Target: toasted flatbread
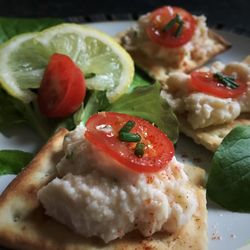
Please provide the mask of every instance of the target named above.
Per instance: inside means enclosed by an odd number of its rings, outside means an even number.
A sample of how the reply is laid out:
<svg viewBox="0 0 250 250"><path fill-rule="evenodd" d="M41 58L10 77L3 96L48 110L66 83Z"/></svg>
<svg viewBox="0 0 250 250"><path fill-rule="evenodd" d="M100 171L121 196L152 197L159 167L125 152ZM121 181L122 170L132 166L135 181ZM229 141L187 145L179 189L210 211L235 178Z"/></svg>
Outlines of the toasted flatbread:
<svg viewBox="0 0 250 250"><path fill-rule="evenodd" d="M183 227L181 231L175 234L171 235L164 233L157 233L149 238L144 238L137 232L131 232L121 239L113 241L107 244L96 238L85 238L75 233L60 223L45 215L44 211L37 198L37 191L55 177L56 173L55 166L62 155L62 144L64 136L68 131L62 129L45 145L29 165L7 188L0 197L0 245L15 249L58 250L95 250L99 249L106 250L140 250L145 249L149 250L186 249L206 249L207 242L206 227L207 214L205 192L201 185L204 178L204 171L195 167L187 167L187 171L194 183L199 205L197 210L191 221Z"/></svg>
<svg viewBox="0 0 250 250"><path fill-rule="evenodd" d="M168 78L168 73L175 71L181 71L187 73L191 72L195 69L200 67L212 58L230 48L231 44L228 42L221 36L213 30L209 29L208 34L209 38L214 41L213 47L209 50L205 56L196 58L192 58L188 62L186 61L180 64L174 65L165 64L164 60L155 58L154 55L149 56L144 53L140 50L140 46L133 46L133 38L129 39L131 44L127 45L127 36L132 37L134 36L130 33L134 31L130 28L129 30L122 32L117 35L117 40L130 54L134 60L137 66L138 66L143 70L149 74L150 76L158 81L159 81L163 86Z"/></svg>
<svg viewBox="0 0 250 250"><path fill-rule="evenodd" d="M229 123L197 129L193 129L186 119L185 115L178 116L180 131L189 137L191 137L197 144L201 144L202 145L209 150L214 152L218 148L222 141L229 132L235 127L239 125L250 125L250 114L242 114L235 120Z"/></svg>

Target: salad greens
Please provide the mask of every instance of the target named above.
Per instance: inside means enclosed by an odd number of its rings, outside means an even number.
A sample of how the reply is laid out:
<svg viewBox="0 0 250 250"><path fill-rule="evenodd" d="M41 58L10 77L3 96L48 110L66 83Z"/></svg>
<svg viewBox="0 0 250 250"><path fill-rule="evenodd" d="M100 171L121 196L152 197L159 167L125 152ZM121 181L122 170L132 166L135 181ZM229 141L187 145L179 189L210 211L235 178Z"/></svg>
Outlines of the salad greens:
<svg viewBox="0 0 250 250"><path fill-rule="evenodd" d="M17 150L1 150L0 153L0 175L9 174L18 174L32 159L33 158L33 154Z"/></svg>
<svg viewBox="0 0 250 250"><path fill-rule="evenodd" d="M116 112L137 116L149 121L154 124L167 134L168 136L174 143L177 142L179 132L178 129L178 123L175 115L167 102L160 97L160 84L156 83L156 84L149 86L140 88L136 88L132 93L125 94L118 100L107 107L106 110Z"/></svg>
<svg viewBox="0 0 250 250"><path fill-rule="evenodd" d="M48 18L27 19L21 18L8 18L0 17L0 44L15 36L16 35L23 33L30 32L40 31L44 29L64 22L63 21L62 19Z"/></svg>
<svg viewBox="0 0 250 250"><path fill-rule="evenodd" d="M153 84L153 80L137 68L134 77L134 78L127 92L111 105L106 96L106 91L88 90L84 102L76 112L66 119L48 119L42 116L35 101L28 104L21 101L11 96L4 90L0 88L0 132L2 132L7 128L21 124L25 124L30 126L46 141L57 128L62 127L72 130L81 122L85 123L91 115L99 111L111 111L129 114L141 117L153 123L165 132L174 143L178 138L178 122L172 110L166 101L160 97L160 87L159 83ZM43 29L64 22L60 19L18 19L0 18L0 44L20 33L39 31ZM9 173L16 173L31 159L31 155L27 153L16 151L3 151L0 156L0 174ZM15 163L16 159L20 159L19 165ZM9 156L13 160L6 161ZM13 170L14 164L18 167ZM4 163L1 163L1 159L4 159Z"/></svg>
<svg viewBox="0 0 250 250"><path fill-rule="evenodd" d="M34 128L42 138L46 140L48 136L50 129L45 118L42 117L35 103L30 104L26 104L7 94L4 90L0 88L0 131L3 131L11 126L22 124L27 124ZM6 41L16 35L27 32L41 31L42 30L49 27L63 22L63 20L61 19L41 18L43 19L27 19L5 18L1 17L0 20L0 44ZM30 162L33 157L33 154L17 150L0 150L0 175L7 174L17 174Z"/></svg>
<svg viewBox="0 0 250 250"><path fill-rule="evenodd" d="M15 98L7 94L4 90L0 88L0 131L4 131L5 129L18 124L25 124L31 126L35 130L36 130L42 139L47 140L49 135L52 131L52 126L48 124L48 120L41 115L38 108L36 103L26 104Z"/></svg>
<svg viewBox="0 0 250 250"><path fill-rule="evenodd" d="M91 115L99 111L109 111L123 113L140 117L144 119L149 121L154 124L167 134L170 139L175 143L178 139L179 132L177 119L175 115L167 102L160 97L160 84L156 83L152 84L136 72L132 84L131 82L130 91L119 98L118 100L111 104L107 100L105 92L98 91L94 91L87 101L87 103L84 109L82 109L82 121L86 122ZM78 113L79 116L79 110L75 115Z"/></svg>
<svg viewBox="0 0 250 250"><path fill-rule="evenodd" d="M210 199L230 210L235 211L239 211L250 212L250 201L249 197L250 189L250 126L238 126L231 131L225 138L219 148L216 152L212 160L212 165L208 179L207 186L207 193Z"/></svg>

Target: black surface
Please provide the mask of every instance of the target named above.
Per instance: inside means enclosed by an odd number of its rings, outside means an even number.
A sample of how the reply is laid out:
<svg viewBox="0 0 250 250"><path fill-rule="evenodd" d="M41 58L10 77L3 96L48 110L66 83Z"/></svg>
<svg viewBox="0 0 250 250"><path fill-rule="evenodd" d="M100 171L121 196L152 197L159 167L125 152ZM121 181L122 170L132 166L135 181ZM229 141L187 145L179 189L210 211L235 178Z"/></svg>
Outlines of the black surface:
<svg viewBox="0 0 250 250"><path fill-rule="evenodd" d="M81 16L85 22L93 21L112 20L122 20L136 18L139 14L144 13L162 5L170 4L171 5L181 6L196 14L204 14L207 16L209 25L217 27L230 27L238 29L246 29L250 30L250 1L246 0L217 0L207 1L195 0L176 0L172 1L152 0L135 0L131 1L107 0L100 1L96 0L81 1L71 0L49 0L43 1L19 0L0 0L0 16L17 17L77 17Z"/></svg>

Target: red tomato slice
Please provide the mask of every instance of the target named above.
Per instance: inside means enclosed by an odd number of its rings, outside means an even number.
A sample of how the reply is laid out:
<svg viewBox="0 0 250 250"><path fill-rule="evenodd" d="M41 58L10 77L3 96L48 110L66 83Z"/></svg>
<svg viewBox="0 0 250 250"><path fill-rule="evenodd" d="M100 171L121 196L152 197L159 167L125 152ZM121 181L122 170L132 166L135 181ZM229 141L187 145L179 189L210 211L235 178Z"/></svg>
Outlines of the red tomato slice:
<svg viewBox="0 0 250 250"><path fill-rule="evenodd" d="M71 58L65 55L55 53L51 57L48 65L45 71L41 85L38 94L38 103L41 111L45 116L53 118L60 118L65 117L71 114L77 110L83 101L86 93L86 86L84 77L82 72L77 66L71 59Z"/></svg>
<svg viewBox="0 0 250 250"><path fill-rule="evenodd" d="M148 36L150 40L161 45L162 46L172 48L176 48L181 46L185 44L190 41L195 31L196 25L196 21L192 15L184 9L176 7L168 6L164 6L158 9L157 9L150 14L150 23L146 30ZM175 33L178 27L178 24L174 25L172 28L167 31L163 31L165 26L174 18L175 18L177 14L181 17L181 19L184 23L183 28L179 36L175 37Z"/></svg>
<svg viewBox="0 0 250 250"><path fill-rule="evenodd" d="M247 87L246 83L242 82L243 81L236 80L236 83L240 86L234 89L228 87L219 82L215 77L214 79L213 73L209 72L201 72L195 71L191 73L191 78L189 82L189 87L191 91L196 91L206 93L210 95L211 95L222 98L233 98L239 96L246 91Z"/></svg>
<svg viewBox="0 0 250 250"><path fill-rule="evenodd" d="M174 148L173 144L163 132L148 122L140 118L124 114L109 112L103 112L92 115L86 124L86 131L85 136L87 140L108 156L111 157L124 166L129 168L134 171L150 173L159 171L165 168L167 164L174 156ZM133 133L137 133L142 137L141 142L145 144L145 148L144 155L141 157L136 156L134 152L136 143L126 142L119 141L119 131L127 121L134 121L135 125L130 132ZM111 132L97 128L103 126L111 128Z"/></svg>

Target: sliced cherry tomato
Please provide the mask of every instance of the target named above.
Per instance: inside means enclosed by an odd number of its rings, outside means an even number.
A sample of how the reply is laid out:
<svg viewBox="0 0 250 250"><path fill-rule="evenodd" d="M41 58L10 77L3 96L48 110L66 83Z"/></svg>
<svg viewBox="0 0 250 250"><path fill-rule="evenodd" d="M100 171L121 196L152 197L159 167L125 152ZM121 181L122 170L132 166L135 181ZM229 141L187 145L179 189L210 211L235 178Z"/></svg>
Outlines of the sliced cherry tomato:
<svg viewBox="0 0 250 250"><path fill-rule="evenodd" d="M38 94L38 103L41 111L45 116L49 117L58 118L65 117L71 114L77 110L83 101L86 93L86 86L84 76L80 69L77 66L68 56L56 53L51 56L49 63L45 71L41 85Z"/></svg>
<svg viewBox="0 0 250 250"><path fill-rule="evenodd" d="M246 91L247 87L246 83L243 82L236 79L235 81L238 85L238 87L234 89L228 87L221 83L215 78L213 73L209 72L203 72L195 71L191 73L191 78L189 82L189 87L191 91L196 91L206 93L210 95L211 95L222 98L232 98L236 97L240 95Z"/></svg>
<svg viewBox="0 0 250 250"><path fill-rule="evenodd" d="M87 121L85 136L87 140L108 156L112 158L124 166L129 168L134 171L139 172L147 172L147 173L159 171L166 167L167 163L174 157L174 148L173 144L163 132L148 122L140 118L124 114L109 112L102 112L94 115ZM136 124L129 133L138 133L141 137L141 141L145 146L143 157L136 156L135 151L136 143L132 142L124 142L119 139L119 131L128 121L132 121Z"/></svg>
<svg viewBox="0 0 250 250"><path fill-rule="evenodd" d="M158 9L157 9L150 14L150 22L146 30L148 37L154 42L159 44L164 47L175 48L179 47L185 44L191 40L195 31L196 25L196 21L192 15L184 9L176 7L168 6L164 6ZM183 27L179 35L176 34L179 24L175 24L173 27L166 31L163 30L169 22L174 19L178 14L183 22Z"/></svg>

